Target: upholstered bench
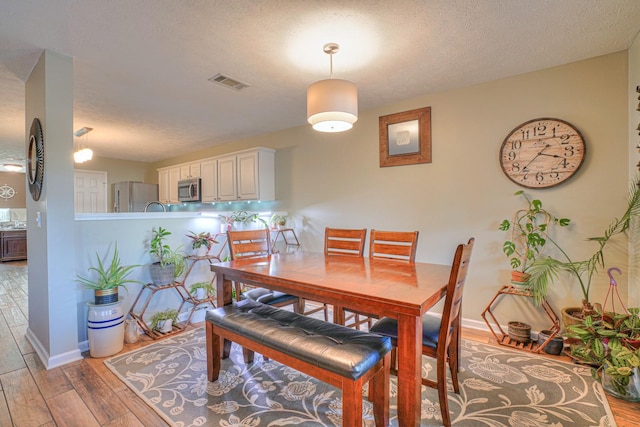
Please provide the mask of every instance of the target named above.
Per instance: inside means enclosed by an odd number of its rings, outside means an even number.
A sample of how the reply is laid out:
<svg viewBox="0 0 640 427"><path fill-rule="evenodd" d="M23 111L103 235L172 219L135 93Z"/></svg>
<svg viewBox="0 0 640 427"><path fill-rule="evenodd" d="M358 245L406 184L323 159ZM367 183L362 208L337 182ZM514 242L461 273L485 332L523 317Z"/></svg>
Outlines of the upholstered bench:
<svg viewBox="0 0 640 427"><path fill-rule="evenodd" d="M207 368L209 382L218 379L222 359L228 357L231 341L243 346L245 362L251 363L256 352L341 389L343 396L343 426L362 426L362 386L369 382L376 426L387 426L389 422L389 382L391 342L389 338L322 321L249 300L244 300L233 305L229 305L208 311L206 317Z"/></svg>

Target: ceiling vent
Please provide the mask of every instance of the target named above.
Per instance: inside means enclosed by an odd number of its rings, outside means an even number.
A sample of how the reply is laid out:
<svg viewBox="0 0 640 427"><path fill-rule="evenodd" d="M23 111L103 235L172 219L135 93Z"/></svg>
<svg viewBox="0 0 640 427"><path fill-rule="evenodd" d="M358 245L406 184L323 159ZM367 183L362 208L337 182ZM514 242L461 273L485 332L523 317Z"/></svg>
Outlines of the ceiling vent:
<svg viewBox="0 0 640 427"><path fill-rule="evenodd" d="M208 79L210 81L221 85L228 88L238 91L250 87L250 85L240 81L221 74L218 74Z"/></svg>

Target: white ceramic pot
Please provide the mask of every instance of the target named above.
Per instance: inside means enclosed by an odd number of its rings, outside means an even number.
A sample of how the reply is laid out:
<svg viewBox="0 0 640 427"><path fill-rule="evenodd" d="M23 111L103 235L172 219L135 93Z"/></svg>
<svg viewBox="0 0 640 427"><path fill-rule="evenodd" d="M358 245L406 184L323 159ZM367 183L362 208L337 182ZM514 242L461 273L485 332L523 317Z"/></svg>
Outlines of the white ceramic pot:
<svg viewBox="0 0 640 427"><path fill-rule="evenodd" d="M158 331L162 333L168 333L172 331L172 319L168 319L163 321L158 322Z"/></svg>

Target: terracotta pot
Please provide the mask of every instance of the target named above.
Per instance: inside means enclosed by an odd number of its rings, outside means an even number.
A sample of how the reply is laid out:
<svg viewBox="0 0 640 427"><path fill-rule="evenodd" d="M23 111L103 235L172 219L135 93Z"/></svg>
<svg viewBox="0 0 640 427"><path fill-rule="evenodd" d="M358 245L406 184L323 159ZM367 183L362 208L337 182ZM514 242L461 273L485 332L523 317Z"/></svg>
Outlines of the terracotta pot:
<svg viewBox="0 0 640 427"><path fill-rule="evenodd" d="M582 307L566 307L561 310L562 323L562 327L565 332L568 326L579 324L581 324L583 320L582 318L575 315L574 313L582 313Z"/></svg>
<svg viewBox="0 0 640 427"><path fill-rule="evenodd" d="M511 283L515 285L522 285L530 276L530 274L519 271L512 270L511 275Z"/></svg>

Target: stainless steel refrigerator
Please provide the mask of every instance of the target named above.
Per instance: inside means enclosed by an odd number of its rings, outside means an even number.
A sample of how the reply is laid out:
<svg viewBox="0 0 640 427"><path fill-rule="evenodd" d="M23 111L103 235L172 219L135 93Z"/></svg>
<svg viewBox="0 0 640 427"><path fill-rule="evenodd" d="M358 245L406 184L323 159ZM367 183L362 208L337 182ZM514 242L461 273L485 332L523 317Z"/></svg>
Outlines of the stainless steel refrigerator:
<svg viewBox="0 0 640 427"><path fill-rule="evenodd" d="M126 181L113 184L114 192L113 196L114 204L114 212L143 212L147 203L158 200L158 184L147 184L139 182Z"/></svg>

